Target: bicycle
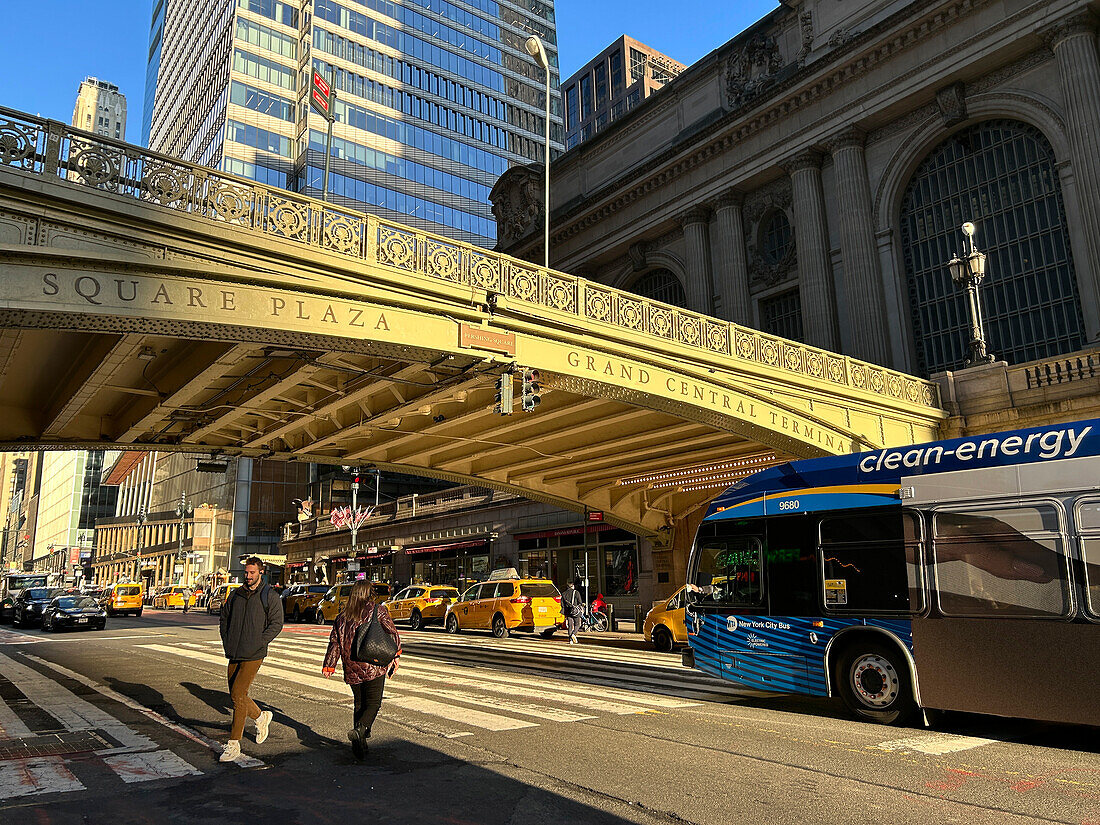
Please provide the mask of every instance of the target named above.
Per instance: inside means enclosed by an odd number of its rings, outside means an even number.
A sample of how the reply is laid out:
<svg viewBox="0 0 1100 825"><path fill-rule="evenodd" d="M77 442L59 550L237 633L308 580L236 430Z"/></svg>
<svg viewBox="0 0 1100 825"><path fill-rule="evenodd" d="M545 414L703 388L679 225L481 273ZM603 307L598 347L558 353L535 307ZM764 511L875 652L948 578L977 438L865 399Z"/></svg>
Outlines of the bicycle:
<svg viewBox="0 0 1100 825"><path fill-rule="evenodd" d="M593 610L589 604L580 616L580 625L579 630L582 632L590 631L603 632L608 629L608 620L606 614Z"/></svg>

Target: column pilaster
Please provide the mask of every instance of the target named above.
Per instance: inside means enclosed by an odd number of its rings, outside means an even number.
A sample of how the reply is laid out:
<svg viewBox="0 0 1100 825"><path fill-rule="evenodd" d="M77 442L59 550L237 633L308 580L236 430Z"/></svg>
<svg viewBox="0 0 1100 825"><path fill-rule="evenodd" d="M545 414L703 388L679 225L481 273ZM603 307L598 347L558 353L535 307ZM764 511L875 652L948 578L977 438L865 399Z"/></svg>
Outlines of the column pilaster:
<svg viewBox="0 0 1100 825"><path fill-rule="evenodd" d="M828 143L833 158L836 192L838 233L840 237L847 304L849 311L848 354L873 363L890 365L890 343L885 321L886 311L884 291L878 265L872 204L864 151L864 134L858 129L848 128Z"/></svg>
<svg viewBox="0 0 1100 825"><path fill-rule="evenodd" d="M830 257L824 198L821 179L821 154L811 149L796 155L782 165L792 180L792 205L795 217L795 237L798 254L799 288L806 343L834 351L839 351L839 345L835 292Z"/></svg>
<svg viewBox="0 0 1100 825"><path fill-rule="evenodd" d="M682 215L680 221L684 232L687 270L685 288L688 308L699 313L711 315L714 311L713 286L711 267L709 225L711 214L708 208L700 206L691 209Z"/></svg>
<svg viewBox="0 0 1100 825"><path fill-rule="evenodd" d="M716 254L714 274L715 291L721 299L724 318L738 324L750 325L753 319L748 280L747 256L744 239L743 216L743 193L736 189L730 189L714 203L717 235L714 243Z"/></svg>

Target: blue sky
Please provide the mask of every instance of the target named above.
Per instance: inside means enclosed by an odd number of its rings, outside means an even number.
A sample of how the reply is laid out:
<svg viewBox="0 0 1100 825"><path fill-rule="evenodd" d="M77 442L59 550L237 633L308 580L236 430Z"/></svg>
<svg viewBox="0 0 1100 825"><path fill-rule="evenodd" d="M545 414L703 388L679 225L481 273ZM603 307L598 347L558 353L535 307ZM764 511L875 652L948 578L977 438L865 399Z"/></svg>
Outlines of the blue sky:
<svg viewBox="0 0 1100 825"><path fill-rule="evenodd" d="M0 52L4 57L4 69L0 76L0 105L69 122L79 82L88 74L118 84L128 99L128 140L139 143L152 0L38 0L34 2L4 1L4 24L0 32ZM556 7L562 77L568 76L622 34L629 35L686 64L696 61L775 8L776 0L685 0L682 5L662 0L557 0Z"/></svg>

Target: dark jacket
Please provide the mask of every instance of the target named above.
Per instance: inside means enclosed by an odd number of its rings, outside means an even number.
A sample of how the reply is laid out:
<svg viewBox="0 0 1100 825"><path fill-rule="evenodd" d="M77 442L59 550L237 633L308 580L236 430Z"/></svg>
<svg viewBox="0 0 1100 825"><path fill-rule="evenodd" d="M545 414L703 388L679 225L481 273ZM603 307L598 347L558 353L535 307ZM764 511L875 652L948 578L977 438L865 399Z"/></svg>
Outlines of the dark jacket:
<svg viewBox="0 0 1100 825"><path fill-rule="evenodd" d="M386 608L380 605L375 605L360 622L353 624L346 622L343 612L337 616L332 629L323 667L334 669L338 660L343 661L344 679L347 684L360 684L384 675L388 672L390 666L382 667L365 662L354 661L350 659L351 647L354 641L357 629L377 611L377 619L394 638L398 646L397 657L401 655L399 634Z"/></svg>
<svg viewBox="0 0 1100 825"><path fill-rule="evenodd" d="M573 585L569 585L562 594L561 601L563 614L566 618L575 617L579 617L583 612L583 601L579 593Z"/></svg>
<svg viewBox="0 0 1100 825"><path fill-rule="evenodd" d="M268 644L281 632L283 625L283 606L280 598L268 585L262 584L255 591L251 590L245 585L234 589L221 608L220 621L220 632L226 658L232 661L251 661L265 658L268 653ZM268 591L265 597L263 592Z"/></svg>

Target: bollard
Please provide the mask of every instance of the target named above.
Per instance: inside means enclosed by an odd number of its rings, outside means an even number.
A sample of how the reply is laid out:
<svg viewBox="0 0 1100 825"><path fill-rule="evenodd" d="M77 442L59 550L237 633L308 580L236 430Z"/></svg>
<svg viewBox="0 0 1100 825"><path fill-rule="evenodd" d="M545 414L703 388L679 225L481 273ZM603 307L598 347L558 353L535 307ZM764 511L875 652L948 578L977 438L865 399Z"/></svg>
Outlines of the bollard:
<svg viewBox="0 0 1100 825"><path fill-rule="evenodd" d="M608 620L608 631L617 631L615 616L614 618L614 605L610 603L607 603L604 610Z"/></svg>
<svg viewBox="0 0 1100 825"><path fill-rule="evenodd" d="M643 613L643 606L640 604L633 604L634 612L634 616L635 632L642 632L644 620Z"/></svg>

